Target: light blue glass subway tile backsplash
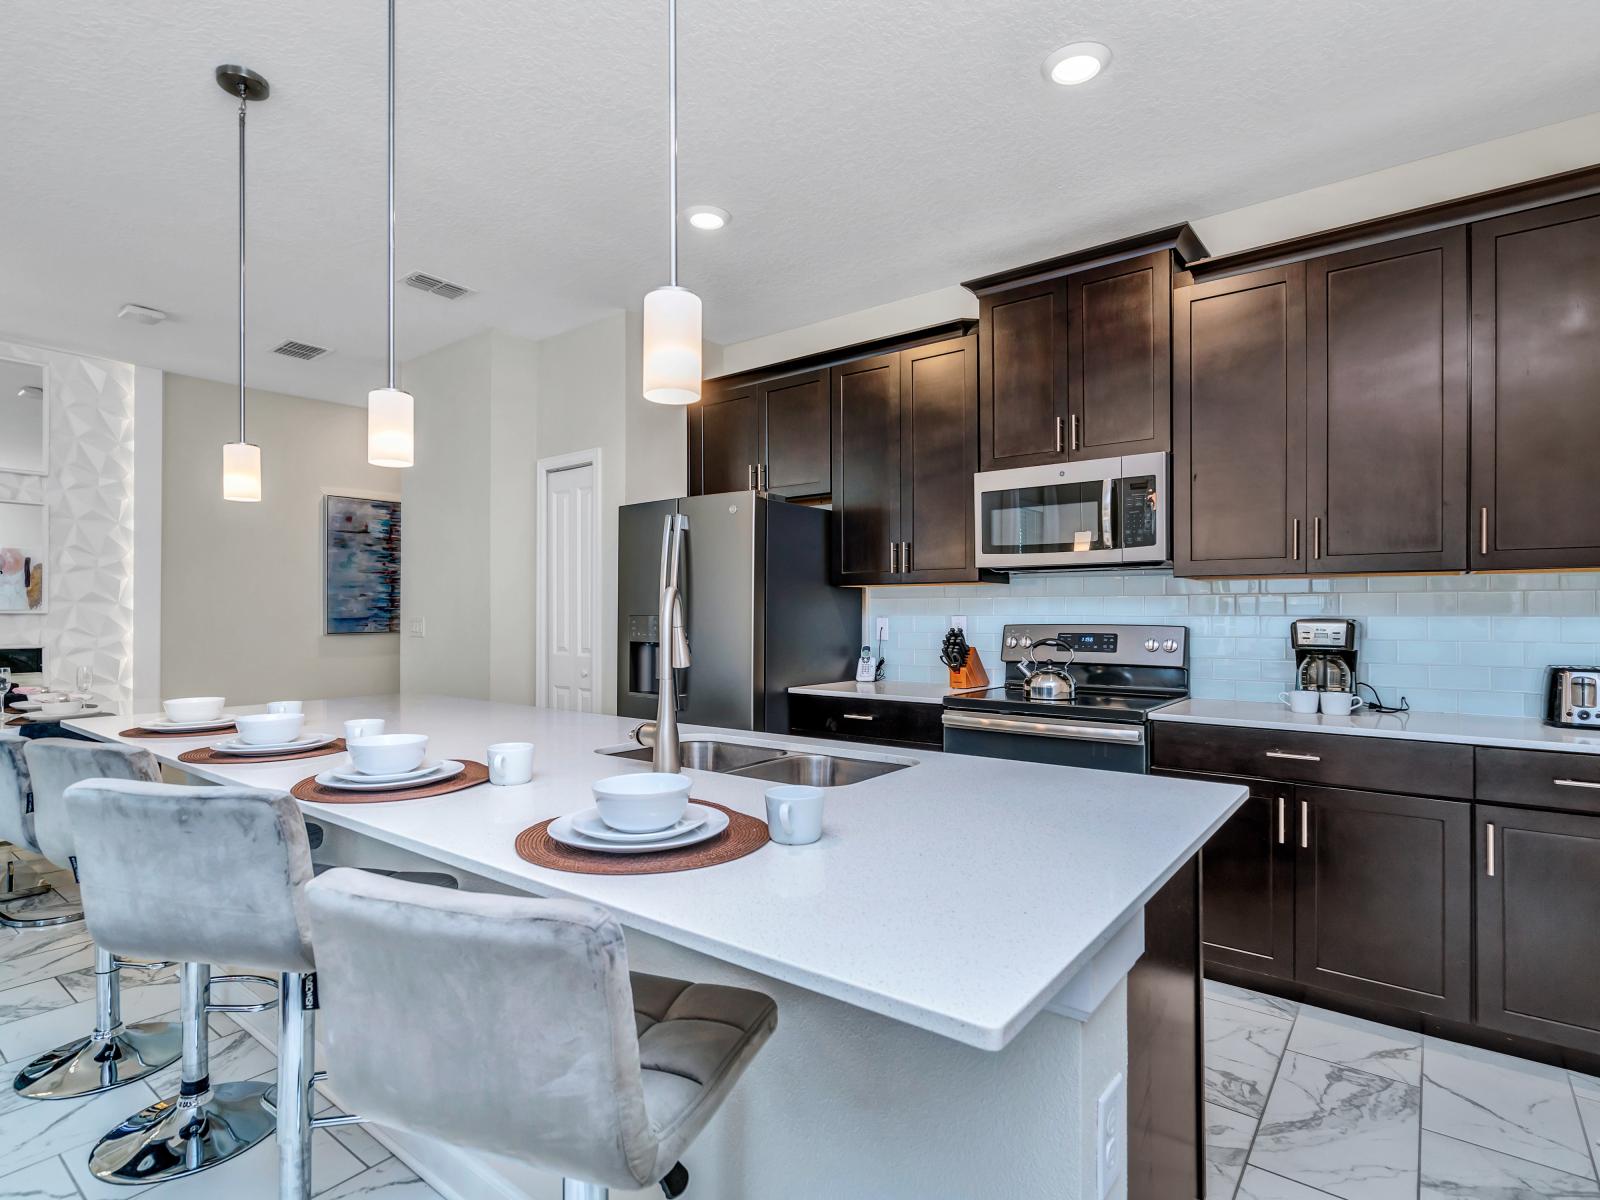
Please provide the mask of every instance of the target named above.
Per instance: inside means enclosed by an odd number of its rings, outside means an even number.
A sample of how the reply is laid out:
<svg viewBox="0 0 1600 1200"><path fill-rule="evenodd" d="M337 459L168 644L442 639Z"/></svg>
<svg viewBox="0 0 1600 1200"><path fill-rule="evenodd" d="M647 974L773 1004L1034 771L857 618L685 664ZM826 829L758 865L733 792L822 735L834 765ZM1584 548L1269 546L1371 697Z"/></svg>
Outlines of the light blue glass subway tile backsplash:
<svg viewBox="0 0 1600 1200"><path fill-rule="evenodd" d="M947 677L937 653L950 616L966 615L970 637L992 674L998 676L1001 629L1008 622L1182 624L1191 630L1192 693L1199 698L1272 701L1293 677L1288 639L1289 621L1302 616L1350 616L1359 623L1362 674L1392 704L1403 694L1415 710L1507 716L1542 716L1546 666L1558 663L1592 665L1600 661L1600 572L1501 575L1354 577L1248 580L1186 580L1152 572L1022 575L1009 585L868 589L868 630L879 616L889 621L887 677L898 681L941 682Z"/></svg>

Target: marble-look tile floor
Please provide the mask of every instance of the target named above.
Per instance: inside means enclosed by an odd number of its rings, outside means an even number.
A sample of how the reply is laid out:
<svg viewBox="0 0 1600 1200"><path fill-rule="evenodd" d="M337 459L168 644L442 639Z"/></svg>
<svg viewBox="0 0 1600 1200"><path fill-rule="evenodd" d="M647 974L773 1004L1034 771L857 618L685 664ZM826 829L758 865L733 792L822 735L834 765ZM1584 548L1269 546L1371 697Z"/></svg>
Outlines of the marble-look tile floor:
<svg viewBox="0 0 1600 1200"><path fill-rule="evenodd" d="M194 1176L147 1188L106 1185L87 1170L88 1152L107 1130L160 1095L177 1091L177 1067L91 1098L51 1102L20 1100L10 1087L17 1069L42 1051L89 1032L93 1016L92 948L81 922L42 930L0 930L0 1200L116 1200L133 1195L158 1200L274 1200L277 1194L276 1144L270 1138L237 1159ZM440 1196L360 1125L316 1132L313 1147L313 1187L317 1200L440 1200ZM219 1079L261 1078L274 1072L274 1053L224 1015L215 1014L210 1021L212 1072ZM176 976L170 971L124 971L123 1004L125 1020L176 1019ZM42 880L58 890L55 894L5 905L8 912L47 911L77 899L69 872L35 876L30 866L19 870L18 888ZM12 851L0 847L0 864ZM332 1107L321 1099L319 1113Z"/></svg>
<svg viewBox="0 0 1600 1200"><path fill-rule="evenodd" d="M1600 1079L1409 1032L1207 980L1206 987L1206 1093L1208 1200L1600 1200Z"/></svg>

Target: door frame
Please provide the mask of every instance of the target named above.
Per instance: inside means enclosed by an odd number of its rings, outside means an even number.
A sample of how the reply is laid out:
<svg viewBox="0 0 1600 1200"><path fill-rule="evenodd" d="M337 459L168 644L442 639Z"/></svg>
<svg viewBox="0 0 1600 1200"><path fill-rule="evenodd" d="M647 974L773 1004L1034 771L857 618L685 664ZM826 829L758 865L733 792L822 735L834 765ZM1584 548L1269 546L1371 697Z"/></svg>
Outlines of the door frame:
<svg viewBox="0 0 1600 1200"><path fill-rule="evenodd" d="M535 680L535 705L549 708L549 647L543 622L545 612L549 579L549 551L547 530L543 520L549 477L559 472L589 465L593 471L596 502L595 513L595 530L598 543L602 526L601 501L603 494L602 450L597 446L588 449L540 458L535 465L536 575L534 604ZM601 593L601 548L598 544L591 558L591 592L592 626L595 631L595 659L597 680L604 659L602 639L610 635L604 627L604 609ZM600 695L597 690L595 711L600 711Z"/></svg>

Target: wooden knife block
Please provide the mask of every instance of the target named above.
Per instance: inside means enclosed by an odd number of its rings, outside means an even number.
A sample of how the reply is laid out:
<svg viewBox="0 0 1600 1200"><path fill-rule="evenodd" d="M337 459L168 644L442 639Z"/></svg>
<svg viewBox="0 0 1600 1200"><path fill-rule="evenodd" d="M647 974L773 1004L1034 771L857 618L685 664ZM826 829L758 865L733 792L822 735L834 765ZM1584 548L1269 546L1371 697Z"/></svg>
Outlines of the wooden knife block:
<svg viewBox="0 0 1600 1200"><path fill-rule="evenodd" d="M976 650L970 646L963 666L958 670L949 670L950 686L952 690L963 690L985 687L991 682Z"/></svg>

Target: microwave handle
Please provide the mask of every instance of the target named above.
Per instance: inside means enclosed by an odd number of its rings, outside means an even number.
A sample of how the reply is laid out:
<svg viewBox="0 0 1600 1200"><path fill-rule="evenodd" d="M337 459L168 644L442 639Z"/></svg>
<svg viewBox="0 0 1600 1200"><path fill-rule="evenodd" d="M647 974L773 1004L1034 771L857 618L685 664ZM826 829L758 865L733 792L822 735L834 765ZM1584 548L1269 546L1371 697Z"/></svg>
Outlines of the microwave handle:
<svg viewBox="0 0 1600 1200"><path fill-rule="evenodd" d="M1114 493L1120 489L1121 480L1108 477L1102 482L1101 511L1102 524L1108 548L1120 548L1120 531L1113 529L1113 503Z"/></svg>

